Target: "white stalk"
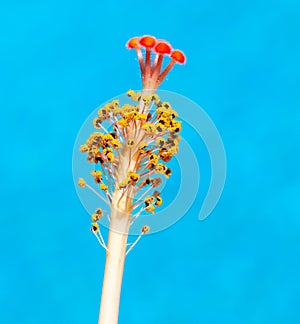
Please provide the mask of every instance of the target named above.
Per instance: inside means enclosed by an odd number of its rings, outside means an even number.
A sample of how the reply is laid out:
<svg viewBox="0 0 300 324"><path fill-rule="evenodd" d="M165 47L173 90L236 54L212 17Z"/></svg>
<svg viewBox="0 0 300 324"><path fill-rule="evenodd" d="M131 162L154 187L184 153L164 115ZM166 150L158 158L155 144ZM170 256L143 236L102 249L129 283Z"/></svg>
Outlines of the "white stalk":
<svg viewBox="0 0 300 324"><path fill-rule="evenodd" d="M99 318L98 324L118 324L118 319L119 309L121 288L124 269L124 265L126 254L127 240L130 223L130 219L129 215L126 211L127 207L126 197L122 198L118 208L114 208L120 197L120 193L116 193L113 198L113 203L107 249L106 256L106 262L103 282Z"/></svg>

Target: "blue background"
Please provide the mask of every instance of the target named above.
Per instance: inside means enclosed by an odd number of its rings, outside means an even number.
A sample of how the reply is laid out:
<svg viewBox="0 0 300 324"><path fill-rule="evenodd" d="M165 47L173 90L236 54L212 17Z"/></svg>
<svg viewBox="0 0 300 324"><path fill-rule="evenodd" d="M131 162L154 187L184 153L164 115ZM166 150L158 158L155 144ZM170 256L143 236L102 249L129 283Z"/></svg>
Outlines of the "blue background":
<svg viewBox="0 0 300 324"><path fill-rule="evenodd" d="M0 279L0 322L4 324L96 323L104 262L104 254L89 231L89 222L74 189L71 168L72 149L79 128L90 112L102 102L129 89L140 87L139 71L132 52L125 51L124 44L129 37L149 33L165 39L185 51L188 59L186 66L175 68L161 88L180 93L199 103L213 119L224 141L228 163L227 181L223 195L213 214L204 223L197 220L199 206L195 206L182 220L168 230L144 238L127 260L121 302L120 323L191 323L300 323L299 301L300 281L299 157L300 51L300 2L295 0L214 1L118 1L0 1L1 49L0 53L1 161L1 221L0 236L1 256Z"/></svg>

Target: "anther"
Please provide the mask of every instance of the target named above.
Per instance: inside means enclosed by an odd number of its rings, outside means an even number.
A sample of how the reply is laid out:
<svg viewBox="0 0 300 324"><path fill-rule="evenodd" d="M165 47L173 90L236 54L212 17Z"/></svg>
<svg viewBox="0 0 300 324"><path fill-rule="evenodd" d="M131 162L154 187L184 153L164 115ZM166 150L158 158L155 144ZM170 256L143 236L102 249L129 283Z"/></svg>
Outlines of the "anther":
<svg viewBox="0 0 300 324"><path fill-rule="evenodd" d="M81 177L78 181L78 183L79 187L84 188L86 185L86 183L84 179L82 178Z"/></svg>

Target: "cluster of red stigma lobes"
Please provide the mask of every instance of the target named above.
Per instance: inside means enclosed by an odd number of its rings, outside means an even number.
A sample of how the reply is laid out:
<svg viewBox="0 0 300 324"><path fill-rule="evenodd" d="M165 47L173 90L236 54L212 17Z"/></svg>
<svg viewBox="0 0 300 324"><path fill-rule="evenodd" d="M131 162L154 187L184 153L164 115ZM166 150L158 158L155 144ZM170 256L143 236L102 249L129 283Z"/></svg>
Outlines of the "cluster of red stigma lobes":
<svg viewBox="0 0 300 324"><path fill-rule="evenodd" d="M127 48L136 50L141 72L143 89L148 90L151 92L156 90L172 68L176 63L184 64L186 60L185 56L183 52L179 50L173 50L171 45L167 41L156 38L152 36L144 36L142 37L135 37L130 39L127 43ZM164 70L162 67L163 61L167 56L171 59L169 63ZM155 54L154 62L151 62L151 54ZM146 51L144 56L142 50Z"/></svg>
<svg viewBox="0 0 300 324"><path fill-rule="evenodd" d="M117 204L115 200L116 191L118 199L129 197L130 202L127 207L131 225L143 212L152 214L161 206L163 201L159 189L162 183L162 177L169 178L172 170L166 165L177 152L180 140L181 122L177 119L178 115L169 102L163 102L155 92L175 63L184 64L186 59L182 51L172 49L168 42L149 36L131 38L127 43L127 48L136 50L141 72L143 86L141 92L131 90L127 91L128 103L121 104L117 99L106 104L98 110L98 115L94 117L93 124L95 130L80 147L80 151L87 155L87 161L93 165L91 169L91 179L97 184L98 190L88 184L88 180L80 178L77 184L82 188L87 188L92 191L110 207ZM92 231L102 246L106 246L100 231L99 222L106 212L99 208L92 215ZM151 229L145 224L141 230L141 235L146 234ZM169 57L170 61L163 69L163 61L164 57Z"/></svg>

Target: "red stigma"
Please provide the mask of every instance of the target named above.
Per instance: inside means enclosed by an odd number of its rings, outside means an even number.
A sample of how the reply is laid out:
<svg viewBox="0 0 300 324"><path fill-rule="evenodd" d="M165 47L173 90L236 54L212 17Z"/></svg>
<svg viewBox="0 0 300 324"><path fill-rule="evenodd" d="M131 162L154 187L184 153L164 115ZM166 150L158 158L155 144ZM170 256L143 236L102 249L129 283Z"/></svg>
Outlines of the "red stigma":
<svg viewBox="0 0 300 324"><path fill-rule="evenodd" d="M144 36L142 37L141 37L139 41L140 45L146 48L152 48L154 47L156 43L156 39L154 37L150 36Z"/></svg>
<svg viewBox="0 0 300 324"><path fill-rule="evenodd" d="M158 41L154 49L155 52L159 54L170 54L172 49L170 44L167 42L163 40L159 40L161 41Z"/></svg>
<svg viewBox="0 0 300 324"><path fill-rule="evenodd" d="M133 37L135 38L132 38L128 41L126 45L128 49L137 48L138 46L138 37Z"/></svg>
<svg viewBox="0 0 300 324"><path fill-rule="evenodd" d="M177 62L181 64L184 64L186 60L186 58L183 52L179 50L174 50L171 55L171 58Z"/></svg>

